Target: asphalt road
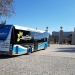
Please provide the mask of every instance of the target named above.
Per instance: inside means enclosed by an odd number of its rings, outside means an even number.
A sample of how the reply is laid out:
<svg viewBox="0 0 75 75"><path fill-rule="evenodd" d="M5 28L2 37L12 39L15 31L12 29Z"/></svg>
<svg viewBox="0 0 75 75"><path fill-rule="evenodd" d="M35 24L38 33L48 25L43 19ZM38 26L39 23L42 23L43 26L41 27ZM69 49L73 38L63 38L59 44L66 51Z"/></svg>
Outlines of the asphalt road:
<svg viewBox="0 0 75 75"><path fill-rule="evenodd" d="M75 58L75 45L65 45L61 44L63 45L55 44L51 44L50 47L49 47L45 50L43 50L32 53L32 55L40 55L53 56L66 57Z"/></svg>
<svg viewBox="0 0 75 75"><path fill-rule="evenodd" d="M0 75L75 75L75 45L57 45L57 44L55 45L53 44L45 50L41 50L36 52L31 53L30 55L25 55L27 54L23 55L14 57L5 56L1 56L0 54Z"/></svg>

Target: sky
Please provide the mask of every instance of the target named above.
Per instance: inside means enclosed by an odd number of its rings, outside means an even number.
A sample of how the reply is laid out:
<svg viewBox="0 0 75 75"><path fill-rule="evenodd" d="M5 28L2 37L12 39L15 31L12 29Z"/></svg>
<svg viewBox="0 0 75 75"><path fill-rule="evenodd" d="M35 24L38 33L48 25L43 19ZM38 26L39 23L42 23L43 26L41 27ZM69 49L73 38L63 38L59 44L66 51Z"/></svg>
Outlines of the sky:
<svg viewBox="0 0 75 75"><path fill-rule="evenodd" d="M7 24L14 24L27 27L32 28L36 28L37 26L37 29L41 30L45 30L47 26L48 26L50 34L52 34L52 31L58 31L60 30L60 26L64 27L63 28L63 31L74 31L75 23L75 0L15 0L15 5L14 3L15 10L15 14L10 18L5 18L7 22Z"/></svg>

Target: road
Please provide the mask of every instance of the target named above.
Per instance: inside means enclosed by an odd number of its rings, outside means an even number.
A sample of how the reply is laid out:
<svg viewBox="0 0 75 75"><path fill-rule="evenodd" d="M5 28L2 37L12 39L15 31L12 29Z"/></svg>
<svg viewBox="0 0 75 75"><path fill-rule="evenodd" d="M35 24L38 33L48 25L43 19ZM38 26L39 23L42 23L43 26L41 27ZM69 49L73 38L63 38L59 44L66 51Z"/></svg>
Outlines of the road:
<svg viewBox="0 0 75 75"><path fill-rule="evenodd" d="M61 45L53 44L45 50L43 50L31 53L30 55L24 55L13 57L5 56L1 56L0 54L0 75L75 75L75 46L73 45Z"/></svg>
<svg viewBox="0 0 75 75"><path fill-rule="evenodd" d="M40 55L53 56L66 57L75 58L75 45L63 45L55 44L51 44L50 47L49 47L45 50L43 50L32 53L32 55Z"/></svg>

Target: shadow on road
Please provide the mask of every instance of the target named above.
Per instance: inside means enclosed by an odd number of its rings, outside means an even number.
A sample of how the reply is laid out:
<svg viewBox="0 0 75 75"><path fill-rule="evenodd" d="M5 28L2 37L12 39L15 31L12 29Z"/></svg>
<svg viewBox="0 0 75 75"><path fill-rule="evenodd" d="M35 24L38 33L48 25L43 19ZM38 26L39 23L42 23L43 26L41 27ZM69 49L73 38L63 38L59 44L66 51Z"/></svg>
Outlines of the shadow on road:
<svg viewBox="0 0 75 75"><path fill-rule="evenodd" d="M7 59L12 57L8 55L0 55L0 59Z"/></svg>
<svg viewBox="0 0 75 75"><path fill-rule="evenodd" d="M66 48L57 48L58 50L54 52L66 52L75 53L75 47L70 47Z"/></svg>
<svg viewBox="0 0 75 75"><path fill-rule="evenodd" d="M8 55L0 55L0 59L8 59L18 57L23 55L12 56Z"/></svg>
<svg viewBox="0 0 75 75"><path fill-rule="evenodd" d="M15 57L18 57L16 56L5 55L0 55L0 59L7 59Z"/></svg>

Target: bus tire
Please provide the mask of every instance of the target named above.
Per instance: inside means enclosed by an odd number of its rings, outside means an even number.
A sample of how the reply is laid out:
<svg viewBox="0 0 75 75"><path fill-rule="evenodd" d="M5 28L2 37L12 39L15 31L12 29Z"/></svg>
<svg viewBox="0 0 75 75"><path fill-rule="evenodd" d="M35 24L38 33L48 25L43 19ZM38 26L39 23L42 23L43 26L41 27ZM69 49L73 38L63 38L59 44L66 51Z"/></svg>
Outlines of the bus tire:
<svg viewBox="0 0 75 75"><path fill-rule="evenodd" d="M31 47L28 47L27 51L27 55L30 55L32 51L31 52Z"/></svg>
<svg viewBox="0 0 75 75"><path fill-rule="evenodd" d="M32 48L33 47L29 46L31 49L31 53L33 53Z"/></svg>

